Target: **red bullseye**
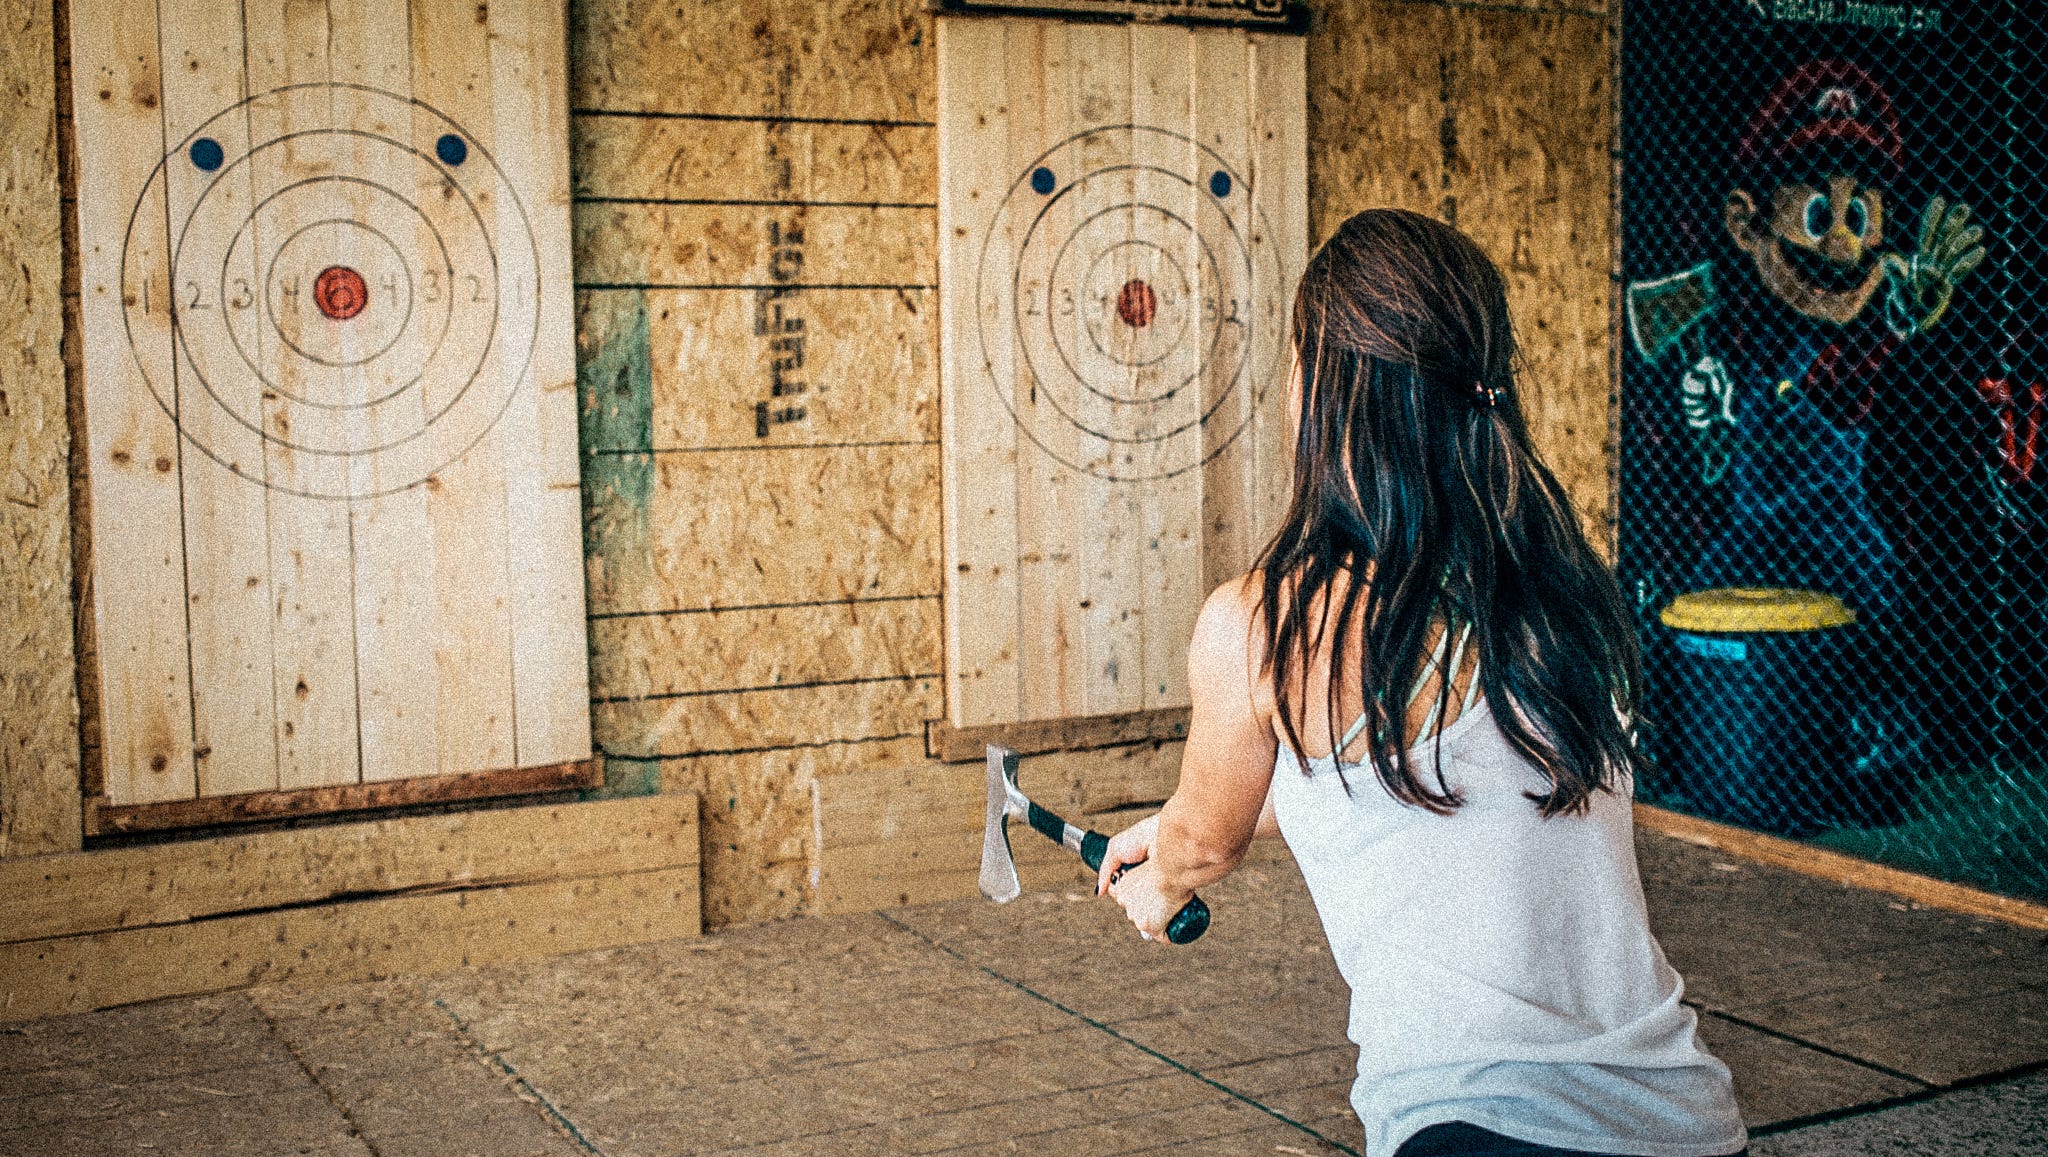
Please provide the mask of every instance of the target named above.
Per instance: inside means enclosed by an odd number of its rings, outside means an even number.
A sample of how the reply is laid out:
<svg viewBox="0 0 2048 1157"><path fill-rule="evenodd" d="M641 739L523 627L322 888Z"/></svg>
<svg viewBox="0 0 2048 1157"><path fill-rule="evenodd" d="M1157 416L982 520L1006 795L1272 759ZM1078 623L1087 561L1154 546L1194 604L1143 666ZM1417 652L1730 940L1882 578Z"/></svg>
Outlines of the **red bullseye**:
<svg viewBox="0 0 2048 1157"><path fill-rule="evenodd" d="M313 293L315 304L323 315L337 321L346 321L358 315L367 305L367 285L360 272L345 266L331 266L322 270L315 279Z"/></svg>
<svg viewBox="0 0 2048 1157"><path fill-rule="evenodd" d="M1134 328L1141 328L1149 325L1156 315L1157 303L1155 293L1148 283L1141 279L1131 279L1124 284L1118 292L1116 310L1118 318L1124 323Z"/></svg>

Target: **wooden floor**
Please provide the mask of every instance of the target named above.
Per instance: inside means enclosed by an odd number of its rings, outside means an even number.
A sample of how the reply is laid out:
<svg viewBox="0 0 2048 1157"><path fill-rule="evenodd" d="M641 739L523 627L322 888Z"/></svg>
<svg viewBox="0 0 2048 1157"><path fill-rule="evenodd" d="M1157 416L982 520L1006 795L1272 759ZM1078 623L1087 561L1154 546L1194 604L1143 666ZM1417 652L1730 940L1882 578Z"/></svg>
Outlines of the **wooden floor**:
<svg viewBox="0 0 2048 1157"><path fill-rule="evenodd" d="M1297 873L1284 861L1253 864L1208 894L1217 922L1205 943L1186 951L1139 942L1109 907L1066 892L1032 893L1006 907L967 902L754 926L707 938L563 957L436 978L313 989L266 988L0 1027L0 1154L96 1154L609 1155L978 1152L1325 1154L1360 1148L1359 1128L1345 1101L1355 1053L1342 1036L1346 1001ZM1701 1010L1709 1042L1733 1066L1758 1157L1833 1154L2011 1157L2048 1148L2048 937L1906 904L1647 835L1640 848L1657 931Z"/></svg>

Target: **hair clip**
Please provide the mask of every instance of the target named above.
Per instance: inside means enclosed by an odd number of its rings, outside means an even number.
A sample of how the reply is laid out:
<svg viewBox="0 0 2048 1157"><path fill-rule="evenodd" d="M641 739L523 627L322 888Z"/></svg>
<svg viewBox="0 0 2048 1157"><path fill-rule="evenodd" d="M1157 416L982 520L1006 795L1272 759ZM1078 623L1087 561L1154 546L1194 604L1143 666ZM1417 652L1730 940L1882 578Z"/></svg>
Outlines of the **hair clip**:
<svg viewBox="0 0 2048 1157"><path fill-rule="evenodd" d="M1496 406L1501 392L1498 387L1475 381L1472 386L1475 401L1482 402L1490 408Z"/></svg>

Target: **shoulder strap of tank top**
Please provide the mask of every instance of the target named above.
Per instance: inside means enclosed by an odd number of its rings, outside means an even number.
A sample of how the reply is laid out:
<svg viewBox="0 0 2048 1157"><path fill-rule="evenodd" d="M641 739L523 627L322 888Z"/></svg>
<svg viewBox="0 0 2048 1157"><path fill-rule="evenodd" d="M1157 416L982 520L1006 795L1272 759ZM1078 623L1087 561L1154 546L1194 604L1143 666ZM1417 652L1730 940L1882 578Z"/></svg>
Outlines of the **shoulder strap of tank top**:
<svg viewBox="0 0 2048 1157"><path fill-rule="evenodd" d="M1445 687L1453 687L1464 656L1471 632L1471 626L1467 624L1461 629L1447 667L1441 668L1442 682ZM1419 731L1417 736L1428 736L1436 730L1441 714L1442 698L1432 703L1428 716ZM1427 678L1426 674L1418 683L1410 698L1410 706L1420 694ZM1450 633L1446 630L1445 637Z"/></svg>
<svg viewBox="0 0 2048 1157"><path fill-rule="evenodd" d="M1417 681L1404 705L1404 715L1420 696L1430 672L1444 669L1445 649L1451 645L1450 632L1446 630L1440 634L1436 644L1426 662L1425 669ZM1333 752L1333 758L1340 758L1362 732L1370 719L1370 708L1362 712L1344 734ZM1450 656L1448 670L1444 677L1447 683L1454 683L1471 631L1471 624L1466 624L1459 634L1455 649ZM1433 707L1429 719L1422 728L1425 735L1433 727L1438 713L1438 708ZM1462 710L1469 709L1474 693L1469 689Z"/></svg>

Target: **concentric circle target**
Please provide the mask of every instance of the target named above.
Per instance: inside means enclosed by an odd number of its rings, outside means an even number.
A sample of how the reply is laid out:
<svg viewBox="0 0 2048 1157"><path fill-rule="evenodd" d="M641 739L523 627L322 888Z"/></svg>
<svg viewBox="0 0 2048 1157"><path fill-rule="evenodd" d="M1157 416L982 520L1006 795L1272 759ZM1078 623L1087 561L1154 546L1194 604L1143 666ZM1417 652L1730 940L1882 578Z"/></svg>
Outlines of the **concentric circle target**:
<svg viewBox="0 0 2048 1157"><path fill-rule="evenodd" d="M236 474L277 490L323 499L361 499L418 485L463 456L496 424L525 380L537 337L541 287L536 245L521 200L487 148L452 118L415 100L362 86L317 84L277 88L223 110L166 153L138 199L123 250L123 300L131 350L143 381L189 443ZM168 311L171 338L153 341Z"/></svg>
<svg viewBox="0 0 2048 1157"><path fill-rule="evenodd" d="M1124 124L1075 134L1023 167L1003 198L982 241L975 287L976 323L985 378L1028 439L1067 468L1119 483L1164 478L1192 470L1225 450L1251 420L1274 367L1252 364L1254 351L1276 343L1253 341L1255 325L1282 325L1277 308L1284 294L1270 230L1251 198L1252 186L1219 155L1179 132Z"/></svg>

